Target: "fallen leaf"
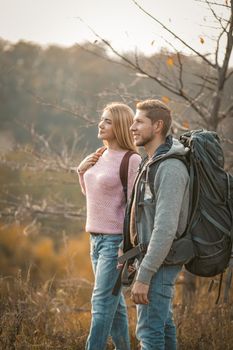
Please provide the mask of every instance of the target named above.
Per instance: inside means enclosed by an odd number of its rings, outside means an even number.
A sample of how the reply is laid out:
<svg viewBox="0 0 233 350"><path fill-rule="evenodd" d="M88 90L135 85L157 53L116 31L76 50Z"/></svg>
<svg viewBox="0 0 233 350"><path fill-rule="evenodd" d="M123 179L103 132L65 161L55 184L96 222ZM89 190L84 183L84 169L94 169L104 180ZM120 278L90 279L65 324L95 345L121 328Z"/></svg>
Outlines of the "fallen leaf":
<svg viewBox="0 0 233 350"><path fill-rule="evenodd" d="M203 44L204 44L205 41L203 37L200 37L200 43Z"/></svg>
<svg viewBox="0 0 233 350"><path fill-rule="evenodd" d="M182 123L182 126L187 129L189 129L190 125L189 127L189 122L186 120L185 119Z"/></svg>
<svg viewBox="0 0 233 350"><path fill-rule="evenodd" d="M172 57L169 57L166 62L168 64L166 65L173 66L174 64L174 62Z"/></svg>
<svg viewBox="0 0 233 350"><path fill-rule="evenodd" d="M162 101L165 103L169 103L170 102L170 98L167 96L162 96Z"/></svg>

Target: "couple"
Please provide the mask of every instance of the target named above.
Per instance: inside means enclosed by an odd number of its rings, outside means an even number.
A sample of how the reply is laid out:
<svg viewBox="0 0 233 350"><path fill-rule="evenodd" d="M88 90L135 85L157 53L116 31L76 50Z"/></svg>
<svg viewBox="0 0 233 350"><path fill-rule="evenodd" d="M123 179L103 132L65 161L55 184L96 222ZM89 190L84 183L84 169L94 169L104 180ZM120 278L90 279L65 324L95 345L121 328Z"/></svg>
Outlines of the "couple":
<svg viewBox="0 0 233 350"><path fill-rule="evenodd" d="M87 214L86 231L90 232L91 256L95 280L92 298L92 318L90 330L86 345L86 350L105 350L108 338L111 335L116 350L130 350L130 345L126 305L122 293L117 296L111 294L118 275L117 264L117 257L122 254L123 229L126 201L119 174L119 170L123 156L129 150L136 152L136 146L144 146L147 156L141 165L141 157L136 153L132 154L129 159L127 196L130 200L126 218L129 228L124 234L124 242L130 242L131 246L141 243L148 245L147 252L139 259L135 281L132 286L131 297L137 306L137 325L136 334L142 350L176 350L176 331L173 319L172 306L173 289L176 278L181 269L179 265L168 266L163 263L175 238L183 233L186 227L188 211L189 179L186 167L179 159L171 158L163 161L157 170L153 182L153 191L151 192L148 180L148 166L155 157L162 157L167 154L185 155L185 150L182 144L171 136L167 136L171 125L171 111L165 104L158 100L148 100L137 103L136 114L126 105L119 103L114 103L107 105L103 112L98 127L98 138L103 140L106 150L98 150L84 159L78 167L79 180L87 201Z"/></svg>

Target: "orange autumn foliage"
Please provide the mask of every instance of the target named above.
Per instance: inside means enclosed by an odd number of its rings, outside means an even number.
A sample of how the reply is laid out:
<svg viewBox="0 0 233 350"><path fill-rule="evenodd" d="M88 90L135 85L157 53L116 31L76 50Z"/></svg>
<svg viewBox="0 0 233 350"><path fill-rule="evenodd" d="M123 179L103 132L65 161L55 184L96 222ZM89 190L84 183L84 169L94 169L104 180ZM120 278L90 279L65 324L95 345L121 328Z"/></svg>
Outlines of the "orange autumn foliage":
<svg viewBox="0 0 233 350"><path fill-rule="evenodd" d="M0 225L0 247L1 251L0 258L0 264L1 274L4 276L11 275L16 276L19 270L20 270L25 277L30 268L31 279L35 282L39 283L47 280L51 278L62 278L67 275L72 277L83 278L92 281L93 279L89 253L89 236L85 233L77 233L77 238L71 238L65 237L62 244L55 250L55 243L50 237L40 236L32 237L24 235L24 227L16 224L8 226Z"/></svg>

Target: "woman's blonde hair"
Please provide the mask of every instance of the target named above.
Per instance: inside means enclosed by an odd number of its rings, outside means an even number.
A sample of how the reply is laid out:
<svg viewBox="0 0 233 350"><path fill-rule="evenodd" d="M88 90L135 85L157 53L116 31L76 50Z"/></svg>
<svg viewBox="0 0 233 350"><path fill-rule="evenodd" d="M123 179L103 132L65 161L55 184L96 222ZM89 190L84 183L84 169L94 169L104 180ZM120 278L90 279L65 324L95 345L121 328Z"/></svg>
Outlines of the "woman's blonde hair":
<svg viewBox="0 0 233 350"><path fill-rule="evenodd" d="M122 103L115 102L109 104L105 107L103 111L108 111L111 113L112 117L112 125L114 134L119 145L122 149L124 149L136 151L136 147L133 142L133 138L131 133L130 131L130 127L133 123L134 112L133 111L130 107Z"/></svg>

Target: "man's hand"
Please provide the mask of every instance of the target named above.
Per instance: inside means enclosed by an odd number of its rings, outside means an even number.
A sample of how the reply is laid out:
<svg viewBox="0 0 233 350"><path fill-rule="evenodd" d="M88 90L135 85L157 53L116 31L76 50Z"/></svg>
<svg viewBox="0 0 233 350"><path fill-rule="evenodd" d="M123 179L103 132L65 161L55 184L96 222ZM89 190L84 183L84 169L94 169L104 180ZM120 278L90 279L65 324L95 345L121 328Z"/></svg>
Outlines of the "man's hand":
<svg viewBox="0 0 233 350"><path fill-rule="evenodd" d="M133 286L131 293L131 298L134 302L136 304L148 304L149 302L148 297L149 285L142 283L138 281L136 281Z"/></svg>

